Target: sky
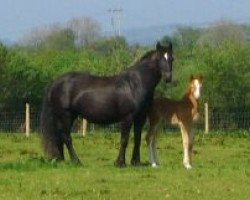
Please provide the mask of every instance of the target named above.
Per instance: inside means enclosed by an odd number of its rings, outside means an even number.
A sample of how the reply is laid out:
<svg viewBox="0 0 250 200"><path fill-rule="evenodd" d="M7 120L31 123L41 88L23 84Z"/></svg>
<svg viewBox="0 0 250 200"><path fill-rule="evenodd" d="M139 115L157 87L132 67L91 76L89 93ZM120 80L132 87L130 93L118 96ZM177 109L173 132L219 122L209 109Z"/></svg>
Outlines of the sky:
<svg viewBox="0 0 250 200"><path fill-rule="evenodd" d="M250 24L250 0L162 0L0 0L0 40L16 41L20 39L23 35L36 28L57 23L66 23L69 19L87 16L96 19L100 24L104 33L112 30L111 19L111 13L107 11L110 9L122 9L121 16L121 31L126 30L154 26L161 26L174 24L191 25L206 25L221 20L231 20L237 22L246 22Z"/></svg>

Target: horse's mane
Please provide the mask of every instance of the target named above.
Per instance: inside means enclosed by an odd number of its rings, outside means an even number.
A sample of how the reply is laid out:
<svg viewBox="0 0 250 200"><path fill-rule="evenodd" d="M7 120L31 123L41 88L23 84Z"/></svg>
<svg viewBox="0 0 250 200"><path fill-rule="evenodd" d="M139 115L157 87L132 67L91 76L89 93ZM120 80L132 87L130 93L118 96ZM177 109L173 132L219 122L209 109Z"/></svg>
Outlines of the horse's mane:
<svg viewBox="0 0 250 200"><path fill-rule="evenodd" d="M141 78L138 77L137 71L141 69L142 68L146 67L145 62L147 62L149 58L150 60L155 52L155 50L152 50L147 52L141 57L133 64L125 70L119 74L116 75L117 79L118 77L117 82L119 87L123 86L127 86L129 84L130 87L132 88L136 88L140 83L141 82L137 80Z"/></svg>
<svg viewBox="0 0 250 200"><path fill-rule="evenodd" d="M152 56L155 52L155 50L153 50L146 52L139 60L139 61L143 61L145 59L151 58Z"/></svg>
<svg viewBox="0 0 250 200"><path fill-rule="evenodd" d="M183 96L183 98L188 97L189 97L189 96L191 93L191 83L189 82L187 87Z"/></svg>
<svg viewBox="0 0 250 200"><path fill-rule="evenodd" d="M125 70L115 74L109 75L103 75L93 74L87 71L82 72L80 71L75 71L67 73L68 75L75 76L80 75L80 74L93 80L95 79L99 79L105 81L105 80L107 81L115 79L119 77L124 76L124 74L130 73L131 69L132 71L134 70L139 66L137 65L141 66L140 63L144 62L142 61L147 61L147 59L150 59L155 52L155 50L152 50L147 52L134 63L129 67Z"/></svg>
<svg viewBox="0 0 250 200"><path fill-rule="evenodd" d="M153 50L146 52L146 53L132 64L131 67L128 68L136 68L138 65L139 64L143 62L143 61L147 61L147 60L152 58L152 56L155 52L155 50Z"/></svg>

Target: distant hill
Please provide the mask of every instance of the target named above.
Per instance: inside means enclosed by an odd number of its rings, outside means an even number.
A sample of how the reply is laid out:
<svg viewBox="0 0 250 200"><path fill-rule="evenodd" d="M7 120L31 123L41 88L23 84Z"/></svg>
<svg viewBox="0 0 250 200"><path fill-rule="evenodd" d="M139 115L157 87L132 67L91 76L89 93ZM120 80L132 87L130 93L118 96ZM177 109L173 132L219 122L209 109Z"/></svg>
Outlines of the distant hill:
<svg viewBox="0 0 250 200"><path fill-rule="evenodd" d="M168 35L172 33L176 30L177 25L168 25L164 26L152 26L148 27L138 28L129 29L124 31L123 34L127 40L129 44L136 44L136 43L144 45L149 45L153 44L157 41L161 39L162 39L163 36Z"/></svg>
<svg viewBox="0 0 250 200"><path fill-rule="evenodd" d="M14 44L15 42L9 39L1 39L0 37L0 42L7 46L10 46Z"/></svg>

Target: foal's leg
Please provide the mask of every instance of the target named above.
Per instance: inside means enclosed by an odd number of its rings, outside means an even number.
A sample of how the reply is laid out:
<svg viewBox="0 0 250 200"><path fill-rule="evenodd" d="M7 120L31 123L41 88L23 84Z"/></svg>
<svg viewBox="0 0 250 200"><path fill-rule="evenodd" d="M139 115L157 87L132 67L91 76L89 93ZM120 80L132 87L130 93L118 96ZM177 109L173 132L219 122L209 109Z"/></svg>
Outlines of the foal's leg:
<svg viewBox="0 0 250 200"><path fill-rule="evenodd" d="M192 167L192 155L193 139L193 135L190 129L190 125L187 123L180 123L179 125L181 129L183 144L184 155L183 159L183 163L186 169L191 169Z"/></svg>
<svg viewBox="0 0 250 200"><path fill-rule="evenodd" d="M156 141L159 128L158 129L158 124L154 125L150 125L150 128L146 136L146 140L149 152L149 156L150 162L152 165L152 167L157 167L158 163L159 164L157 156L156 147Z"/></svg>
<svg viewBox="0 0 250 200"><path fill-rule="evenodd" d="M119 167L124 167L126 165L125 160L125 154L128 143L129 135L132 124L132 117L130 117L125 120L121 122L121 131L120 146L119 153L117 158L114 164Z"/></svg>

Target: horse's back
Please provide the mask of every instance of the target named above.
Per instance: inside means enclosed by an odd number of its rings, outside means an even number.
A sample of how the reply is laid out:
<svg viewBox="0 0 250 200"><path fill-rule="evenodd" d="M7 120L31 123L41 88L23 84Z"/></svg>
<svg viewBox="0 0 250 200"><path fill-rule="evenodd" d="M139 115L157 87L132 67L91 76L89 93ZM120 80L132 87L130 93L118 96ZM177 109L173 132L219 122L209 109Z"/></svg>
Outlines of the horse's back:
<svg viewBox="0 0 250 200"><path fill-rule="evenodd" d="M129 113L133 112L136 108L133 101L129 89L128 91L123 89L117 88L117 78L119 81L119 76L95 76L88 73L76 72L72 72L64 75L55 80L52 84L50 88L49 94L50 98L54 105L54 107L63 112L67 111L73 113L76 115L80 115L88 120L88 121L96 123L112 123L120 121Z"/></svg>
<svg viewBox="0 0 250 200"><path fill-rule="evenodd" d="M55 82L60 82L64 84L67 88L69 84L70 85L74 88L69 88L76 92L79 90L89 88L103 87L108 86L114 83L116 79L116 77L114 76L99 76L93 75L89 73L85 72L71 72L67 73L58 78Z"/></svg>

